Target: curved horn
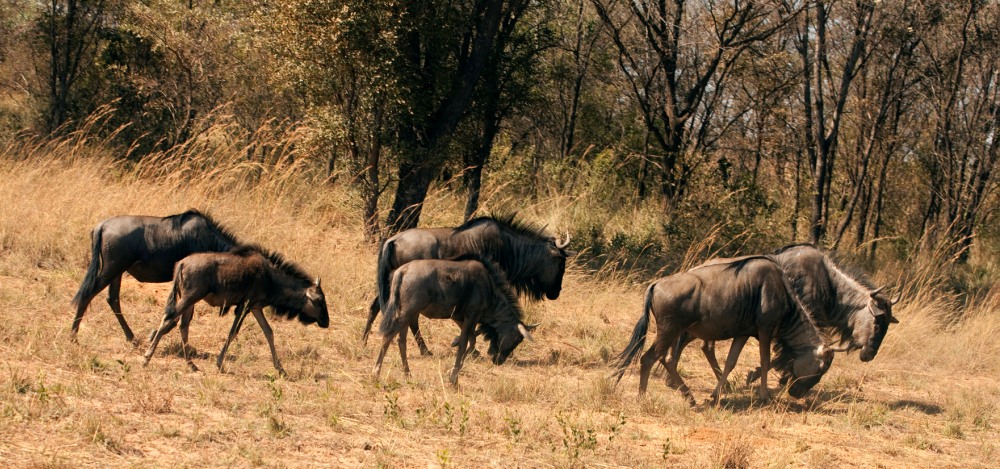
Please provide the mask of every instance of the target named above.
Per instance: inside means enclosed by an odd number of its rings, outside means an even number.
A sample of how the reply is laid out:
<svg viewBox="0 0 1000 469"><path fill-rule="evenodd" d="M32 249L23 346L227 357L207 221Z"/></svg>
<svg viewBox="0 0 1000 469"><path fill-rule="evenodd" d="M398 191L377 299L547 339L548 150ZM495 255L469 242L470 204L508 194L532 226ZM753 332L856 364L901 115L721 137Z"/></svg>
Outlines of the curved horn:
<svg viewBox="0 0 1000 469"><path fill-rule="evenodd" d="M539 323L536 323L532 324L526 324L524 325L527 330L529 331L533 331L541 324Z"/></svg>
<svg viewBox="0 0 1000 469"><path fill-rule="evenodd" d="M518 323L517 327L519 332L527 339L532 342L534 342L533 338L528 330L523 323Z"/></svg>
<svg viewBox="0 0 1000 469"><path fill-rule="evenodd" d="M829 352L848 352L850 349L850 345L845 345L835 346L832 343L827 345L825 350Z"/></svg>
<svg viewBox="0 0 1000 469"><path fill-rule="evenodd" d="M896 297L890 300L890 304L893 305L897 304L901 299L902 297L902 293L901 291L897 293Z"/></svg>
<svg viewBox="0 0 1000 469"><path fill-rule="evenodd" d="M314 283L316 287L320 287L321 285L321 278L317 276L314 282Z"/></svg>
<svg viewBox="0 0 1000 469"><path fill-rule="evenodd" d="M882 287L876 288L876 289L870 292L870 296L873 298L882 291L885 287L884 286Z"/></svg>
<svg viewBox="0 0 1000 469"><path fill-rule="evenodd" d="M561 243L557 242L556 243L556 247L560 249L564 249L565 248L569 245L571 238L570 234L567 230L566 234L566 238L565 241Z"/></svg>

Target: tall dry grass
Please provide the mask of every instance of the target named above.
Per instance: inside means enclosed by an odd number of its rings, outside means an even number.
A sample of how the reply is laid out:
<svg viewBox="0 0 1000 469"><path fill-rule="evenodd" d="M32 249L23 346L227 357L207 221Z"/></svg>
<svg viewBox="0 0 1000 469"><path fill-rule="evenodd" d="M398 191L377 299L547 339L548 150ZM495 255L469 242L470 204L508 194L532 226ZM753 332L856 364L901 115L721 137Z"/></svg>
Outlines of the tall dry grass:
<svg viewBox="0 0 1000 469"><path fill-rule="evenodd" d="M362 240L359 206L348 187L327 182L320 163L299 152L303 130L271 125L248 135L224 126L207 129L188 145L125 166L114 148L86 131L55 141L15 138L0 150L0 461L21 466L113 465L270 466L612 467L933 466L992 467L997 452L1000 385L997 362L1000 292L996 287L972 300L941 293L940 265L887 265L876 275L879 282L903 286L906 297L896 312L902 323L892 328L876 361L862 365L855 356L841 356L813 394L798 402L783 394L767 405L753 401L754 393L735 378L721 409L688 407L678 392L667 389L658 371L647 398L637 399L634 372L616 386L608 380L610 361L622 349L641 307L642 284L653 274L622 263L606 263L597 274L588 265L571 264L560 300L526 305L530 320L542 322L534 343L522 344L509 365L500 367L475 358L463 368L458 388L446 385L454 326L446 321L423 321L434 357L411 357L412 378L403 378L394 350L388 357L381 382L369 377L376 347L358 343L373 287L375 248ZM79 346L67 341L72 313L68 305L89 260L89 230L102 218L123 213L165 215L193 207L207 211L241 237L274 248L325 280L332 318L329 330L280 321L274 323L277 346L291 378L275 377L262 334L249 323L233 347L225 375L210 366L230 324L208 309L198 309L190 340L204 371L190 374L180 359L176 333L166 336L161 352L144 368L99 295L82 322ZM519 209L522 216L558 232L601 221L600 194L583 192L521 201L500 181L490 180L484 199L486 209ZM123 311L135 331L147 331L159 322L168 285L123 284ZM461 196L443 188L430 194L423 219L429 225L457 223L464 205ZM701 354L689 349L682 361L682 373L697 396L707 397L714 385ZM678 268L698 262L732 241L712 228L713 238L677 248ZM656 208L640 206L607 219L625 231L628 217L652 217ZM735 377L756 366L754 347L746 348ZM634 223L632 230L650 230L646 223Z"/></svg>

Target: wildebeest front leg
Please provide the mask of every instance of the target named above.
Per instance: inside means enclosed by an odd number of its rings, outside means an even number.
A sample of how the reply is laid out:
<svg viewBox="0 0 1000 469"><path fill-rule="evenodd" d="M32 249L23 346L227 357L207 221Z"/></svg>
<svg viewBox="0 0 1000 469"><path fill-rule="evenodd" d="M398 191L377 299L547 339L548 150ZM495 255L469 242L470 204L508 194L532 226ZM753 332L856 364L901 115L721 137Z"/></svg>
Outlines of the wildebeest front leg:
<svg viewBox="0 0 1000 469"><path fill-rule="evenodd" d="M287 378L287 374L285 371L279 361L273 339L273 332L266 319L261 308L253 308L252 312L263 332L268 343L272 356L273 365L280 375Z"/></svg>
<svg viewBox="0 0 1000 469"><path fill-rule="evenodd" d="M767 378L770 362L770 343L771 339L770 334L761 332L759 339L758 337L760 354L760 379L759 396L762 402L767 402L769 399L769 393L767 383Z"/></svg>
<svg viewBox="0 0 1000 469"><path fill-rule="evenodd" d="M120 298L121 276L117 276L111 280L108 286L108 296L107 301L122 329L125 335L127 341L131 342L135 347L140 343L136 340L132 331L128 325L121 311L120 302Z"/></svg>
<svg viewBox="0 0 1000 469"><path fill-rule="evenodd" d="M719 376L717 385L711 396L711 401L712 405L718 405L723 388L727 383L729 374L731 373L735 366L739 356L748 339L748 336L734 338L727 357L725 368Z"/></svg>
<svg viewBox="0 0 1000 469"><path fill-rule="evenodd" d="M458 375L461 369L469 344L470 338L474 333L476 322L467 318L463 324L458 346L458 350L456 354L456 360L450 376L450 383L453 385L457 385Z"/></svg>
<svg viewBox="0 0 1000 469"><path fill-rule="evenodd" d="M234 320L228 337L221 350L217 359L217 366L220 372L224 371L223 366L226 353L230 344L235 338L241 329L243 321L246 316L246 308L247 304L244 301L237 304L234 315Z"/></svg>
<svg viewBox="0 0 1000 469"><path fill-rule="evenodd" d="M198 371L198 369L191 358L188 346L188 337L189 325L192 319L194 310L193 306L182 312L180 318L179 331L181 336L182 346L182 353L191 371Z"/></svg>

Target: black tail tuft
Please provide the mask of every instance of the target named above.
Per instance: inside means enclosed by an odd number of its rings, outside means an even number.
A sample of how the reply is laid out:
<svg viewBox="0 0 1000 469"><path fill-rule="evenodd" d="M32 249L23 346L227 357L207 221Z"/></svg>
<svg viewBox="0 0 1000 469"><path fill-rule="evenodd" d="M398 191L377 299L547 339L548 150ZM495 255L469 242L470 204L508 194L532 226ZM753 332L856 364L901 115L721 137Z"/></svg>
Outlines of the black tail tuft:
<svg viewBox="0 0 1000 469"><path fill-rule="evenodd" d="M396 331L397 316L400 308L400 296L399 289L402 281L403 271L398 271L392 276L391 295L387 302L383 303L383 317L379 329L381 335L386 336Z"/></svg>
<svg viewBox="0 0 1000 469"><path fill-rule="evenodd" d="M377 283L379 307L383 312L386 310L390 292L390 278L392 273L395 254L395 244L394 240L390 239L385 241L379 252L377 267Z"/></svg>
<svg viewBox="0 0 1000 469"><path fill-rule="evenodd" d="M618 366L612 376L616 378L615 383L620 382L623 376L625 371L637 354L642 350L644 346L649 325L649 320L652 309L653 288L656 284L652 284L646 289L643 311L634 329L629 342L625 349L618 357Z"/></svg>
<svg viewBox="0 0 1000 469"><path fill-rule="evenodd" d="M73 308L77 308L84 301L96 295L96 290L97 279L102 269L103 257L101 252L103 225L99 225L92 231L92 258L80 287L72 301Z"/></svg>

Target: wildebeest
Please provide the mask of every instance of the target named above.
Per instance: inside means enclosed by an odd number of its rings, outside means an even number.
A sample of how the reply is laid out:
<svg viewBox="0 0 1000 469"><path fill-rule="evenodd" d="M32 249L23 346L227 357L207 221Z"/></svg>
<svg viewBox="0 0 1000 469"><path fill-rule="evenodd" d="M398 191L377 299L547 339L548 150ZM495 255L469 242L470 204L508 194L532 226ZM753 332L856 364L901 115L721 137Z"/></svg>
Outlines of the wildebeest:
<svg viewBox="0 0 1000 469"><path fill-rule="evenodd" d="M389 299L390 279L392 272L410 261L421 259L450 259L472 253L491 260L505 272L507 280L517 294L538 300L544 297L554 301L560 294L567 256L571 253L566 250L570 240L569 235L561 243L544 234L542 229L516 219L514 214L500 216L489 216L474 218L455 228L410 229L397 234L384 242L379 251L377 271L377 283L378 295L371 304L369 316L361 340L366 341L379 310L384 308ZM410 326L422 355L430 353L419 331L418 323L414 322Z"/></svg>
<svg viewBox="0 0 1000 469"><path fill-rule="evenodd" d="M705 265L655 281L646 290L643 313L636 325L629 343L620 356L619 366L615 374L619 382L627 367L645 344L650 315L655 315L657 327L656 339L640 360L640 394L645 393L650 373L654 364L666 356L683 332L704 340L719 340L735 338L725 367L713 393L713 401L718 402L723 387L747 338L753 336L759 340L762 374L759 396L763 401L769 399L766 376L771 360L771 342L774 341L774 367L791 379L790 394L795 397L801 397L816 384L829 367L833 354L825 348L820 334L809 314L791 293L777 261L765 256L754 256L727 263ZM676 362L666 362L668 386L679 390L691 404L695 403L693 396L677 371Z"/></svg>
<svg viewBox="0 0 1000 469"><path fill-rule="evenodd" d="M225 252L239 244L233 235L206 215L194 210L189 210L183 213L165 217L137 216L120 216L109 218L99 223L92 232L92 259L81 285L72 302L76 310L71 329L71 340L75 342L80 322L90 302L103 288L108 288L108 302L128 341L137 343L133 334L121 312L119 297L122 275L126 271L141 283L164 283L172 280L176 262L195 252Z"/></svg>
<svg viewBox="0 0 1000 469"><path fill-rule="evenodd" d="M777 249L771 256L778 262L792 286L792 291L811 313L817 326L839 336L838 345L830 350L841 351L861 350L859 357L864 362L874 359L887 332L889 325L899 321L892 315L892 307L900 300L901 294L890 300L881 294L883 288L876 288L869 278L862 273L841 268L830 256L811 244L794 244ZM718 369L713 344L708 341L702 349L714 370ZM742 258L709 260L706 264L730 262ZM691 341L690 337L682 336L679 342ZM675 353L671 360L677 361L679 353Z"/></svg>
<svg viewBox="0 0 1000 469"><path fill-rule="evenodd" d="M304 326L315 322L321 328L329 327L329 318L325 297L318 278L314 280L296 265L283 259L280 255L265 251L255 246L240 246L227 253L195 253L176 263L173 288L168 298L162 323L151 337L144 364L149 362L161 337L179 323L183 354L192 371L198 371L187 352L188 327L193 315L194 305L201 300L220 309L224 314L227 305L237 305L232 328L217 360L220 371L227 348L239 331L247 310L252 313L263 331L271 352L274 366L281 375L285 375L274 346L273 333L263 313L264 306L271 306L277 315L291 319L297 317Z"/></svg>
<svg viewBox="0 0 1000 469"><path fill-rule="evenodd" d="M477 326L490 343L488 353L494 364L502 365L524 338L531 339L529 329L522 323L522 313L513 290L508 284L504 273L491 261L472 254L453 260L417 260L404 264L392 274L389 296L380 326L383 342L373 372L375 377L379 376L383 359L392 340L398 336L398 344L404 373L409 374L406 351L406 339L407 327L415 323L421 314L434 319L452 319L461 327L455 364L450 376L450 382L455 385L466 354L474 342Z"/></svg>

